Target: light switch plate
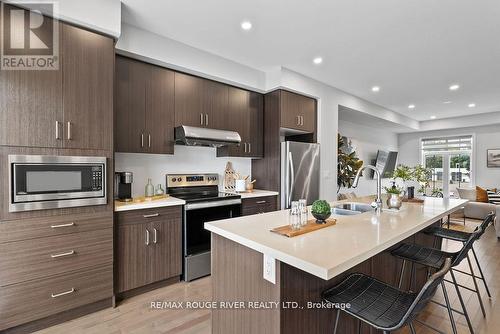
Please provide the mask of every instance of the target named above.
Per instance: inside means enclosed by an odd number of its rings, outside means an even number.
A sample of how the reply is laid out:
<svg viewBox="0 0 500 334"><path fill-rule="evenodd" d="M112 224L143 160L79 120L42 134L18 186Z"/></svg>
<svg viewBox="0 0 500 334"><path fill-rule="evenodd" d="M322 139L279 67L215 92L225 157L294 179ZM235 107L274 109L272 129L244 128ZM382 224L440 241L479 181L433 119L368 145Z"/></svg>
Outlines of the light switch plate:
<svg viewBox="0 0 500 334"><path fill-rule="evenodd" d="M276 284L276 259L265 254L263 254L263 278L274 284Z"/></svg>

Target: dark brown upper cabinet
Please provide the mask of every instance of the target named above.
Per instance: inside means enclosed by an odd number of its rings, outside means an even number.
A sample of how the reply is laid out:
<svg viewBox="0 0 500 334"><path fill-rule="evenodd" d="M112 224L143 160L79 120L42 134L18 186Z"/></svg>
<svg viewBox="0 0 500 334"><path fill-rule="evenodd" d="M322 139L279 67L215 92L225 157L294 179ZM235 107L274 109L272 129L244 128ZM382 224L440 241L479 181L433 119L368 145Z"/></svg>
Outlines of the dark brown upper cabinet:
<svg viewBox="0 0 500 334"><path fill-rule="evenodd" d="M221 83L181 73L175 73L175 126L185 125L189 126L204 127L216 129L227 129L228 125L225 117L228 104L228 86Z"/></svg>
<svg viewBox="0 0 500 334"><path fill-rule="evenodd" d="M63 41L62 46L63 92L64 130L64 148L100 149L112 150L113 100L113 76L114 54L114 43L112 39L101 35L64 24L62 28Z"/></svg>
<svg viewBox="0 0 500 334"><path fill-rule="evenodd" d="M308 97L287 91L283 90L281 91L280 120L280 126L284 128L302 131L305 133L311 133L315 132L316 126L316 100Z"/></svg>
<svg viewBox="0 0 500 334"><path fill-rule="evenodd" d="M113 72L114 47L112 38L103 36L59 22L59 70L22 70L0 71L0 145L56 148L111 149L112 135ZM45 16L44 20L53 20Z"/></svg>
<svg viewBox="0 0 500 334"><path fill-rule="evenodd" d="M116 56L116 71L115 76L116 80L115 109L115 151L120 152L167 154L173 154L174 148L174 72L160 67L148 64L125 57Z"/></svg>
<svg viewBox="0 0 500 334"><path fill-rule="evenodd" d="M238 146L232 146L220 148L216 151L218 156L231 156L242 157L261 158L263 155L263 98L262 94L257 93L233 87L229 87L229 98L227 116L228 129L239 133L241 137L241 144Z"/></svg>

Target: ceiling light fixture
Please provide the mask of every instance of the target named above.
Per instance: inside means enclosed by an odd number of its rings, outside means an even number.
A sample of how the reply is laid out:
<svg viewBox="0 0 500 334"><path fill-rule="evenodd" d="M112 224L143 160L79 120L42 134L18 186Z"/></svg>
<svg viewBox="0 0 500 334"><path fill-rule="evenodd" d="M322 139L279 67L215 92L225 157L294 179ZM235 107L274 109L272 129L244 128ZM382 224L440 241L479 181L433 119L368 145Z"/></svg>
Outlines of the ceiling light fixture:
<svg viewBox="0 0 500 334"><path fill-rule="evenodd" d="M313 59L313 63L317 65L321 64L323 61L324 60L320 57L317 57Z"/></svg>
<svg viewBox="0 0 500 334"><path fill-rule="evenodd" d="M451 101L444 101L443 104L450 104L453 102Z"/></svg>
<svg viewBox="0 0 500 334"><path fill-rule="evenodd" d="M470 108L472 108L476 107L476 104L475 103L472 103L468 104L469 109Z"/></svg>
<svg viewBox="0 0 500 334"><path fill-rule="evenodd" d="M241 27L242 29L247 31L251 29L252 27L252 23L248 21L244 21L241 23Z"/></svg>
<svg viewBox="0 0 500 334"><path fill-rule="evenodd" d="M430 116L430 119L436 119L436 116Z"/></svg>
<svg viewBox="0 0 500 334"><path fill-rule="evenodd" d="M461 87L457 84L453 84L449 86L449 90L454 91L459 89Z"/></svg>
<svg viewBox="0 0 500 334"><path fill-rule="evenodd" d="M413 104L409 104L411 105L408 105L409 110L410 109L414 109L416 106Z"/></svg>
<svg viewBox="0 0 500 334"><path fill-rule="evenodd" d="M374 86L371 88L372 92L379 92L380 91L380 87L378 86Z"/></svg>

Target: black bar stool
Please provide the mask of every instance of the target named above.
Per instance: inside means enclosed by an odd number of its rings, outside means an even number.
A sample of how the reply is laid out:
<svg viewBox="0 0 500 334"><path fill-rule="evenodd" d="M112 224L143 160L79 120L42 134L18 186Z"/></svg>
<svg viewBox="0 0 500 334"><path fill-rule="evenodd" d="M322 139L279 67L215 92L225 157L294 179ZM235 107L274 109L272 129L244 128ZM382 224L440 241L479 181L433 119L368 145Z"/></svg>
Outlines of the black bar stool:
<svg viewBox="0 0 500 334"><path fill-rule="evenodd" d="M424 233L434 236L438 238L442 238L464 243L466 243L472 233L462 231L452 230L448 228L438 227L431 227L424 231ZM474 280L478 279L482 280L489 298L491 298L491 294L482 269L473 245L472 245L471 249L474 258L479 270L480 276L476 276L473 269L471 260L468 254L467 257L468 262L471 273L456 269L453 270L473 277L477 290L477 284ZM492 211L481 224L483 229L485 230L493 223L495 214ZM483 315L485 315L484 305L481 303ZM478 228L476 226L475 232Z"/></svg>
<svg viewBox="0 0 500 334"><path fill-rule="evenodd" d="M443 280L450 283L455 286L463 312L452 309L447 297L446 288L443 283L443 291L446 302L446 305L438 304L447 308L453 328L453 333L457 333L455 324L452 313L454 311L465 316L470 332L474 333L471 321L466 309L459 287L464 287L459 285L454 274L454 267L458 266L472 248L473 243L481 237L484 232L483 226L488 226L494 216L491 214L485 218L485 222L479 226L474 232L470 234L468 238L459 252L452 253L443 251L439 249L431 248L413 244L404 243L400 245L395 249L391 251L392 255L403 260L402 268L399 281L399 287L401 287L402 279L407 261L428 267L430 269L440 269L447 258L452 258L452 269L449 271L453 281ZM478 290L474 290L477 294L482 303L480 294Z"/></svg>
<svg viewBox="0 0 500 334"><path fill-rule="evenodd" d="M450 270L452 261L451 259L446 259L440 269L428 279L424 286L418 294L410 292L403 291L367 275L361 274L353 274L337 285L323 292L322 297L325 302L329 303L346 305L350 303L350 308L342 309L338 308L334 328L334 334L337 333L340 311L343 311L377 329L381 330L386 334L401 328L405 326L409 326L411 333L416 334L413 322L423 308L428 304L437 288L442 282L446 273Z"/></svg>

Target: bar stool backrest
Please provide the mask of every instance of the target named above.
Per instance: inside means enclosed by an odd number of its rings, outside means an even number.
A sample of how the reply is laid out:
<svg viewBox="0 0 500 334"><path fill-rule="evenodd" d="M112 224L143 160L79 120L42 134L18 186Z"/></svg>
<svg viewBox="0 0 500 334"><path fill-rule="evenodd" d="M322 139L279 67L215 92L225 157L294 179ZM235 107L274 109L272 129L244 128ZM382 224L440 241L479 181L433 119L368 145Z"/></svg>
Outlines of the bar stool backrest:
<svg viewBox="0 0 500 334"><path fill-rule="evenodd" d="M412 304L405 315L398 325L394 327L395 329L399 328L403 326L417 317L420 311L427 305L434 295L436 290L442 282L445 276L449 271L451 267L452 262L452 258L447 258L444 263L441 269L432 275L427 281L416 297Z"/></svg>
<svg viewBox="0 0 500 334"><path fill-rule="evenodd" d="M477 241L484 233L486 229L493 220L495 216L493 212L487 215L482 223L475 229L473 233L471 233L468 239L464 244L461 250L454 256L452 266L454 267L458 265L465 258L472 247L475 241Z"/></svg>

